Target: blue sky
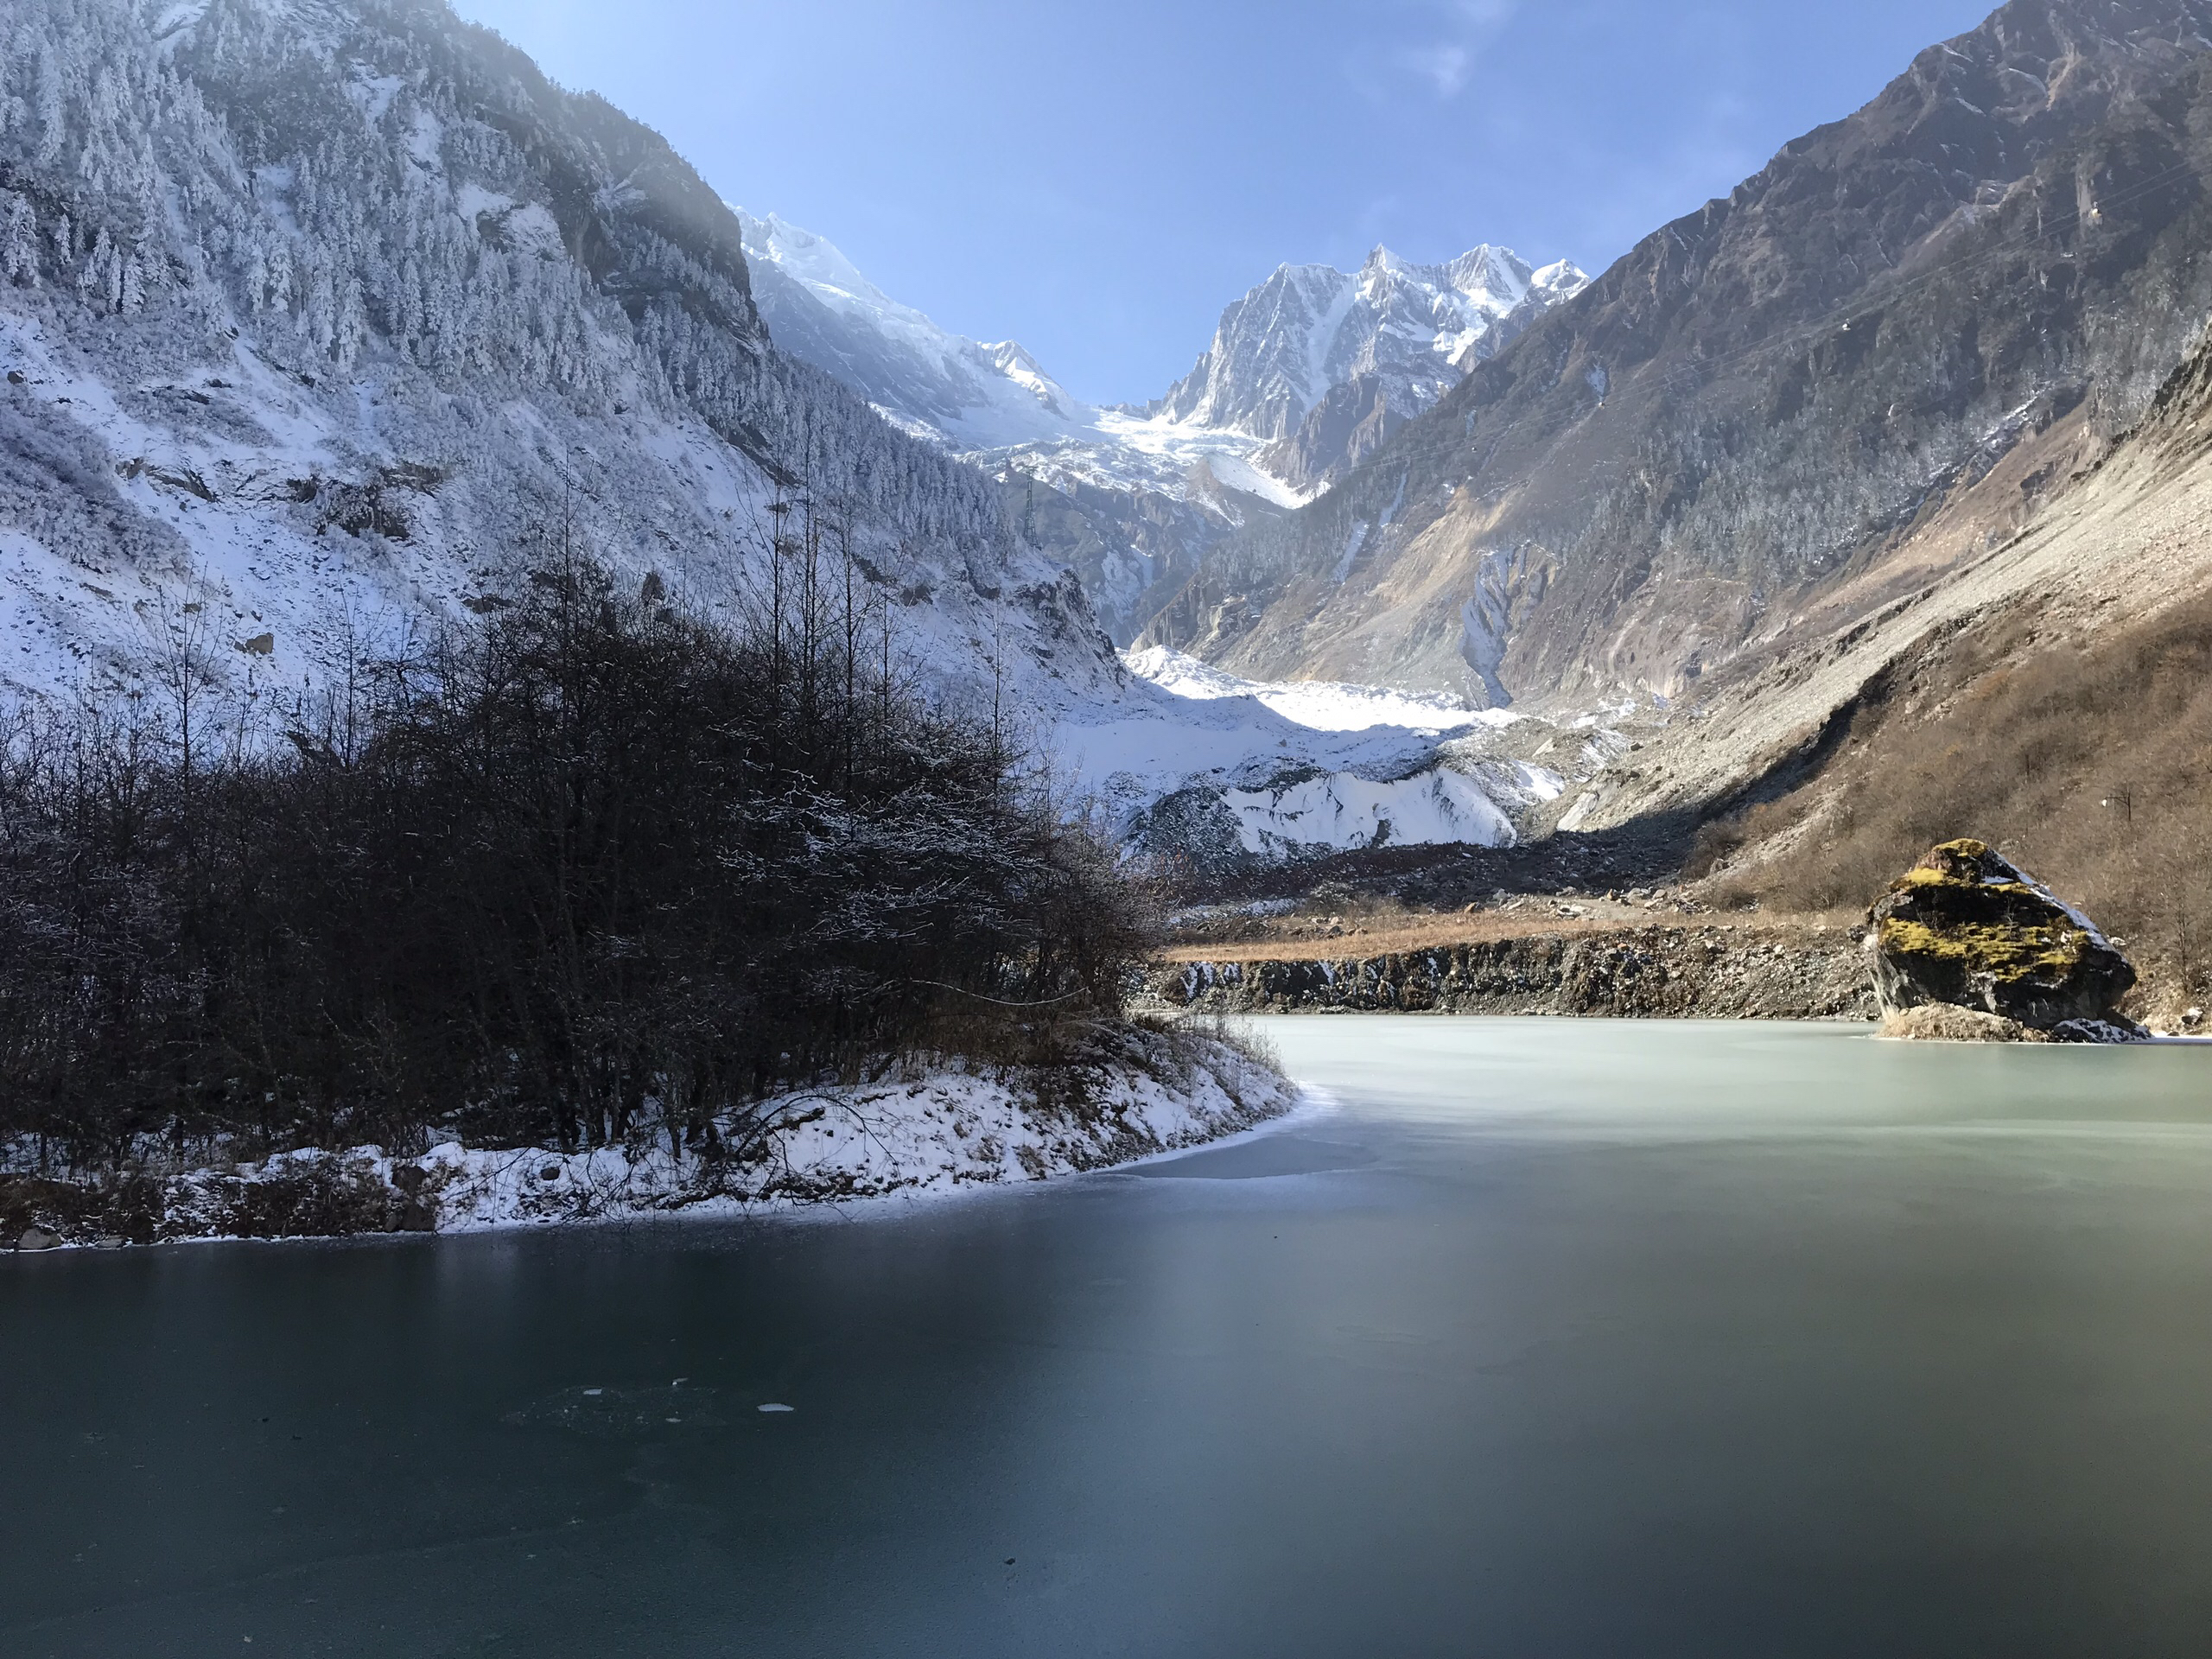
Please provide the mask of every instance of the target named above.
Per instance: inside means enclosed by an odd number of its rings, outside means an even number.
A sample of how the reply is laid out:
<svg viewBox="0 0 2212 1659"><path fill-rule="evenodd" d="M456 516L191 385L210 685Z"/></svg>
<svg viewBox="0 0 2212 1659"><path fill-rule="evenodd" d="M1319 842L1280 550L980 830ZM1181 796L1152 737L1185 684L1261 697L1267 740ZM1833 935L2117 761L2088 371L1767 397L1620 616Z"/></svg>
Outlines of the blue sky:
<svg viewBox="0 0 2212 1659"><path fill-rule="evenodd" d="M499 29L565 85L597 91L666 135L727 199L826 235L887 291L965 334L1019 340L1074 392L1096 401L1142 400L1163 391L1204 346L1222 307L1284 260L1355 265L1378 240L1414 259L1443 259L1481 240L1505 244L1539 263L1567 256L1595 273L1650 230L1732 188L1792 137L1864 104L1926 46L1975 26L1989 0L457 0L464 15Z"/></svg>

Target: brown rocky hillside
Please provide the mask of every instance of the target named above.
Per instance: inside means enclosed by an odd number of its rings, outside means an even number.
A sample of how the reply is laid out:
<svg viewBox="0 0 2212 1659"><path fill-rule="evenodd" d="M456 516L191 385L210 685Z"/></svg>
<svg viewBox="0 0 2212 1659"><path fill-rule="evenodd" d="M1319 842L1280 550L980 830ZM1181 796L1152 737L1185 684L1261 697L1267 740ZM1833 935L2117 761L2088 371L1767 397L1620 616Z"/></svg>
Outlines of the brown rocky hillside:
<svg viewBox="0 0 2212 1659"><path fill-rule="evenodd" d="M1768 650L1806 614L1876 624L1909 560L1974 558L2010 537L2022 509L2142 415L2212 310L2212 0L2012 0L1974 32L1927 51L1866 110L1795 142L1733 194L1654 233L1577 298L1546 315L1313 506L1224 543L1152 625L1150 637L1259 677L1314 677L1433 686L1540 707L1586 708L1628 690L1697 703L1716 671ZM1977 515L1940 550L1921 534L1931 518L1979 489Z"/></svg>

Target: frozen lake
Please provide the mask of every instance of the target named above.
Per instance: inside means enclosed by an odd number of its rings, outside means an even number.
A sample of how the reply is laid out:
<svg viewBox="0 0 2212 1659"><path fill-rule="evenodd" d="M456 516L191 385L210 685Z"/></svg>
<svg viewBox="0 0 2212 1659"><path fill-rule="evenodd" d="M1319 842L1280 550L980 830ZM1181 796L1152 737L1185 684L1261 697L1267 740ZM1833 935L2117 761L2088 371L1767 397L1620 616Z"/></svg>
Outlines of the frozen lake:
<svg viewBox="0 0 2212 1659"><path fill-rule="evenodd" d="M2212 1627L2212 1050L1942 1049L1874 1044L1860 1028L1340 1018L1261 1022L1295 1074L1333 1091L1336 1108L1233 1147L1033 1190L821 1219L446 1239L0 1256L0 1655L501 1656L1212 1656L1273 1659L1498 1656L2196 1655Z"/></svg>

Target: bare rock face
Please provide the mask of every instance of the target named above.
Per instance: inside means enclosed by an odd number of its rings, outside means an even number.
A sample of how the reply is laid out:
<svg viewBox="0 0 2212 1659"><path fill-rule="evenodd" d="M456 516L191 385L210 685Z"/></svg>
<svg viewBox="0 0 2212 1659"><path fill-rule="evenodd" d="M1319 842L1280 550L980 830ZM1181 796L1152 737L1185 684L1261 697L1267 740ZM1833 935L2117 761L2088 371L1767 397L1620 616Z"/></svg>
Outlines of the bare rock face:
<svg viewBox="0 0 2212 1659"><path fill-rule="evenodd" d="M1925 1007L1963 1008L2022 1029L2011 1040L2107 1041L2133 1039L2141 1030L2115 1011L2118 1002L2137 981L2134 969L2090 921L1981 842L1964 838L1939 846L1897 880L1872 909L1869 945L1877 993L1892 1035L2004 1041L1986 1021L1945 1020L1940 1015L1904 1016Z"/></svg>

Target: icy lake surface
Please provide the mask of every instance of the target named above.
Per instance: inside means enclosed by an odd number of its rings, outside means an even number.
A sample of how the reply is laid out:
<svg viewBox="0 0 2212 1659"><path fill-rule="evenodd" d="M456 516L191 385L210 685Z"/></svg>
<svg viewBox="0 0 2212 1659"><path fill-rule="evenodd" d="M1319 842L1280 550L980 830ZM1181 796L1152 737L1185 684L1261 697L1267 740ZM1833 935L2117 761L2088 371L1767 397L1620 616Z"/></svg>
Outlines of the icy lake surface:
<svg viewBox="0 0 2212 1659"><path fill-rule="evenodd" d="M1378 1656L2197 1654L2212 1624L2212 1050L1972 1050L1880 1046L1847 1028L1337 1018L1268 1024L1294 1072L1335 1092L1337 1108L1226 1148L1025 1191L810 1219L314 1246L219 1246L0 1257L0 1655L15 1656Z"/></svg>

